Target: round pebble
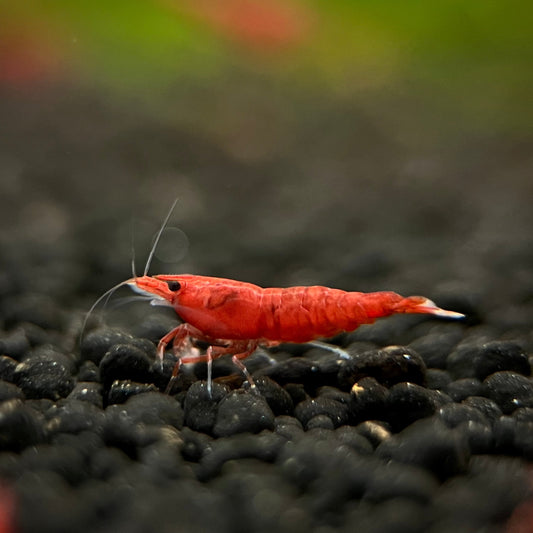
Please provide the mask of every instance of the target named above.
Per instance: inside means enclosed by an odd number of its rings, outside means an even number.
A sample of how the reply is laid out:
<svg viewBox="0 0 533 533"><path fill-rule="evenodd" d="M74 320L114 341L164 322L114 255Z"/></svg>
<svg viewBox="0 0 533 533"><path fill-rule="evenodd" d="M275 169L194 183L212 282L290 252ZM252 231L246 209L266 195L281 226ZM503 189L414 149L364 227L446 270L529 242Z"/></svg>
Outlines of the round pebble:
<svg viewBox="0 0 533 533"><path fill-rule="evenodd" d="M215 423L220 401L229 393L226 387L215 382L212 383L212 390L210 394L205 381L199 381L194 383L187 391L184 402L184 409L185 425L195 431L211 434Z"/></svg>
<svg viewBox="0 0 533 533"><path fill-rule="evenodd" d="M484 382L487 390L487 396L495 402L500 408L504 414L509 414L521 407L533 407L533 380L523 375L508 371L492 373Z"/></svg>
<svg viewBox="0 0 533 533"><path fill-rule="evenodd" d="M359 355L355 355L351 360L343 360L339 370L339 382L342 387L349 390L356 382L365 377L372 377L385 386L390 386L402 382L409 382L421 385L425 384L425 379L426 366L421 357L411 348L399 346L389 346L380 350L372 350Z"/></svg>
<svg viewBox="0 0 533 533"><path fill-rule="evenodd" d="M101 360L99 366L100 375L105 389L109 389L115 380L129 380L139 382L151 382L151 362L145 351L131 344L114 344Z"/></svg>
<svg viewBox="0 0 533 533"><path fill-rule="evenodd" d="M222 437L246 432L257 433L265 429L273 430L275 417L266 400L259 394L238 390L230 393L221 400L218 409L215 424L213 428L213 434L218 437Z"/></svg>

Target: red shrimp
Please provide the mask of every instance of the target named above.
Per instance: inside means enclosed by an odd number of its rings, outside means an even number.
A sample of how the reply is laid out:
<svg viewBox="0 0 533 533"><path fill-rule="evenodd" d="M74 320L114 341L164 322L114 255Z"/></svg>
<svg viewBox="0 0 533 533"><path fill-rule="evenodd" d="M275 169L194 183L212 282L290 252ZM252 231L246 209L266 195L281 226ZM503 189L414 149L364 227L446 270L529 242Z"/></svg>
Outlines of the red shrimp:
<svg viewBox="0 0 533 533"><path fill-rule="evenodd" d="M206 354L185 356L178 359L171 382L175 380L181 364L212 360L225 354L232 354L232 360L245 374L252 387L254 383L240 360L250 355L258 346L271 347L283 343L304 343L330 337L342 332L352 331L362 324L371 324L378 318L400 313L418 313L450 318L463 318L463 314L438 308L431 300L420 296L403 297L393 292L374 292L370 293L350 292L319 286L299 286L287 288L262 288L254 284L221 278L183 274L179 275L163 275L135 277L125 282L136 291L172 306L183 322L167 334L158 343L157 354L160 361L168 344L172 341L174 350L177 355L190 343L190 338L209 344Z"/></svg>
<svg viewBox="0 0 533 533"><path fill-rule="evenodd" d="M117 285L100 297L90 310L89 315L101 300L123 285L128 285L137 292L149 297L153 302L172 306L183 322L159 340L157 351L158 360L162 363L165 349L172 341L174 353L179 356L187 348L192 348L192 340L207 343L208 347L204 354L189 354L178 358L167 391L171 389L182 363L208 362L208 390L211 390L211 360L231 353L233 362L245 375L250 385L254 387L253 380L241 360L247 357L259 347L272 347L282 343L316 343L317 339L332 337L339 333L353 331L361 325L373 323L376 319L400 313L417 313L449 318L464 318L463 314L438 308L431 300L421 296L404 297L394 292L351 292L319 286L299 286L287 288L262 288L254 284L221 278L186 274L180 275L147 275L158 242L175 205L175 201L156 237L142 276L136 276L132 260L133 277ZM343 350L332 348L338 352Z"/></svg>

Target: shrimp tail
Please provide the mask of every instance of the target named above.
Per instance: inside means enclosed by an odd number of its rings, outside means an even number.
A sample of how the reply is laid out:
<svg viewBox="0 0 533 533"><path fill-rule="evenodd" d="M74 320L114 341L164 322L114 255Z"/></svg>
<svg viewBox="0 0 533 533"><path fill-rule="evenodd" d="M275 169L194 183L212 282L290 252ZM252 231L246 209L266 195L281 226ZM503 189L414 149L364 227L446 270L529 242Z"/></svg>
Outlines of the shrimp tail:
<svg viewBox="0 0 533 533"><path fill-rule="evenodd" d="M418 296L412 296L404 298L394 305L393 310L394 313L412 313L429 314L440 317L456 319L465 318L464 314L439 308L435 303L426 297Z"/></svg>

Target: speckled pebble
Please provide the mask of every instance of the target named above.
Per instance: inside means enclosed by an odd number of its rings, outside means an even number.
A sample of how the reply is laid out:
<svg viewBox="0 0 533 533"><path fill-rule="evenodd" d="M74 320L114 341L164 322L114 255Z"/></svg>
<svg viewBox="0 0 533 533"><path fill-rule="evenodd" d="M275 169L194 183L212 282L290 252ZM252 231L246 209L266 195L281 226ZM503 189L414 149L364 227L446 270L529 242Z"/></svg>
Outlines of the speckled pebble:
<svg viewBox="0 0 533 533"><path fill-rule="evenodd" d="M342 387L348 390L358 381L365 377L373 377L383 385L390 386L400 382L410 382L421 385L425 384L425 379L426 366L421 357L411 348L399 346L389 346L379 350L372 350L355 356L349 360L343 360L339 370L339 382Z"/></svg>
<svg viewBox="0 0 533 533"><path fill-rule="evenodd" d="M273 430L275 417L266 400L258 393L248 392L241 390L236 390L224 397L219 404L215 424L213 430L213 434L218 437L224 437L244 432L257 433L264 429Z"/></svg>
<svg viewBox="0 0 533 533"><path fill-rule="evenodd" d="M309 421L318 415L325 415L329 417L335 428L348 423L350 416L350 411L348 405L326 397L318 397L313 399L309 399L302 402L295 407L295 416L302 424L306 428Z"/></svg>
<svg viewBox="0 0 533 533"><path fill-rule="evenodd" d="M146 352L135 346L130 344L114 344L101 360L99 366L100 375L105 389L109 389L112 383L116 380L130 380L140 382L151 382L151 376L150 371L151 365L151 361Z"/></svg>
<svg viewBox="0 0 533 533"><path fill-rule="evenodd" d="M441 421L433 418L416 422L398 434L391 437L380 444L377 449L378 455L384 458L390 458L394 460L423 467L434 473L441 480L466 472L470 453L467 440L459 431L447 428ZM447 461L442 461L445 456Z"/></svg>
<svg viewBox="0 0 533 533"><path fill-rule="evenodd" d="M70 371L63 361L62 357L53 357L50 354L46 355L37 355L28 357L15 368L14 379L15 383L22 389L28 398L48 398L54 400L65 397L71 392L75 385L75 381Z"/></svg>
<svg viewBox="0 0 533 533"><path fill-rule="evenodd" d="M526 351L517 342L507 341L492 341L482 345L479 353L474 355L472 363L473 363L475 375L479 380L483 380L489 375L499 371L510 371L527 376L531 375L531 369Z"/></svg>
<svg viewBox="0 0 533 533"><path fill-rule="evenodd" d="M45 424L45 420L43 416L23 403L22 400L15 399L0 403L0 449L4 451L13 451L18 452L29 446L44 442L46 438Z"/></svg>
<svg viewBox="0 0 533 533"><path fill-rule="evenodd" d="M73 399L78 400L87 401L98 407L102 408L103 406L102 387L101 383L78 381L73 389L66 399L70 400Z"/></svg>
<svg viewBox="0 0 533 533"><path fill-rule="evenodd" d="M477 396L470 396L464 400L463 400L462 404L473 407L479 411L492 423L502 416L502 411L494 401L488 398Z"/></svg>
<svg viewBox="0 0 533 533"><path fill-rule="evenodd" d="M213 429L217 416L218 409L220 401L228 394L228 388L215 382L212 383L212 392L210 396L206 381L196 381L188 390L185 397L184 404L185 425L193 430L210 434Z"/></svg>
<svg viewBox="0 0 533 533"><path fill-rule="evenodd" d="M471 421L479 423L488 426L491 424L484 414L474 407L463 404L451 403L443 406L438 410L438 416L448 427L453 428L463 423Z"/></svg>
<svg viewBox="0 0 533 533"><path fill-rule="evenodd" d="M400 430L419 419L431 416L441 406L442 400L437 391L433 391L412 383L401 383L392 387L389 391L386 402L385 416L387 420L396 431Z"/></svg>
<svg viewBox="0 0 533 533"><path fill-rule="evenodd" d="M533 380L523 375L508 371L497 372L489 376L484 382L487 389L487 396L496 402L504 414L509 414L521 407L533 407Z"/></svg>
<svg viewBox="0 0 533 533"><path fill-rule="evenodd" d="M105 397L106 405L115 404L121 404L126 402L130 398L143 393L154 392L159 392L159 388L150 383L139 383L129 380L115 380L111 385Z"/></svg>
<svg viewBox="0 0 533 533"><path fill-rule="evenodd" d="M275 420L275 426L274 431L278 434L283 437L287 440L295 440L303 436L304 432L302 424L298 420L298 419L292 416L278 416Z"/></svg>
<svg viewBox="0 0 533 533"><path fill-rule="evenodd" d="M65 433L79 433L88 430L100 432L103 426L105 417L103 411L92 403L76 399L65 399L53 405L46 413L47 421L46 426L47 432L51 435Z"/></svg>
<svg viewBox="0 0 533 533"><path fill-rule="evenodd" d="M270 378L263 376L264 377L259 377L255 380L255 384L260 394L264 397L275 416L292 414L294 407L292 399L288 392Z"/></svg>
<svg viewBox="0 0 533 533"><path fill-rule="evenodd" d="M81 342L80 350L82 359L92 361L98 365L107 352L115 345L122 344L126 344L134 346L144 351L146 355L155 354L155 349L153 344L147 344L145 339L139 339L119 330L106 327L101 327L90 332L84 335Z"/></svg>

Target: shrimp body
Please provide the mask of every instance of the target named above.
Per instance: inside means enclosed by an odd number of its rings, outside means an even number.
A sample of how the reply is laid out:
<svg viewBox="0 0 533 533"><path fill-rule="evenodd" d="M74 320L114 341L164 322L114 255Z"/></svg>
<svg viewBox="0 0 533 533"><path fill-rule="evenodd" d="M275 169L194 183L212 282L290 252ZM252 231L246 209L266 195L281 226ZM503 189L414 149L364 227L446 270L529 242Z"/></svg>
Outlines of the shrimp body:
<svg viewBox="0 0 533 533"><path fill-rule="evenodd" d="M157 354L162 358L166 345L173 339L177 351L190 336L220 347L211 353L210 357L242 351L237 359L244 358L259 345L274 346L282 342L303 343L333 336L342 332L355 330L359 325L373 323L376 319L398 313L419 313L454 318L464 317L459 313L440 309L429 299L418 296L404 297L392 292L375 292L371 293L351 292L319 286L280 288L262 288L254 284L221 278L181 274L136 277L126 282L136 291L147 294L172 306L184 323L173 330L161 340Z"/></svg>

